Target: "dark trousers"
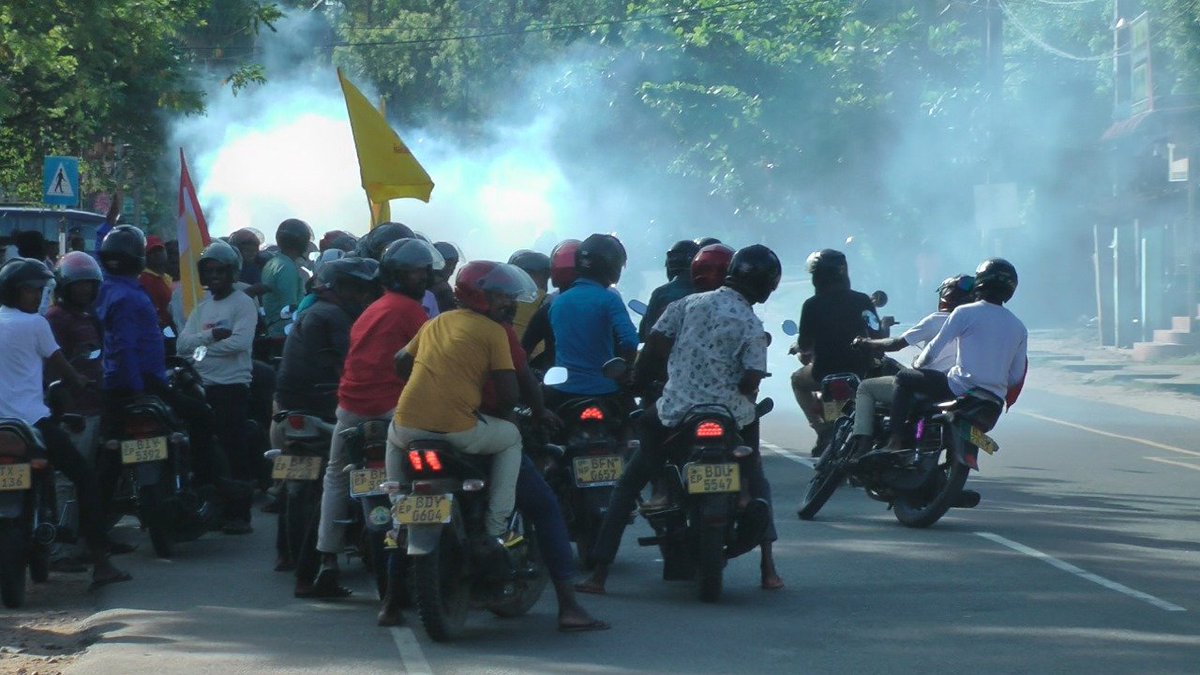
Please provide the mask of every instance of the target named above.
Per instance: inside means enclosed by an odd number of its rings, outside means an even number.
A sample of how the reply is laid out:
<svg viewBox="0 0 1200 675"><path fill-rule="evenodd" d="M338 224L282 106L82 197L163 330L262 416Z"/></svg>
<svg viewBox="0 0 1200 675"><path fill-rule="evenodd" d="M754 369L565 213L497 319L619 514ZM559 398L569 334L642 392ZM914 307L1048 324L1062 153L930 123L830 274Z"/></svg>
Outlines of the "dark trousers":
<svg viewBox="0 0 1200 675"><path fill-rule="evenodd" d="M668 449L664 443L673 430L662 424L655 409L650 408L639 419L640 447L626 466L611 497L609 508L597 536L593 551L594 562L608 564L613 561L638 494L647 483L659 474L668 459ZM748 482L748 490L752 498L761 498L771 503L770 486L763 471L761 456L757 449L759 441L759 425L756 421L741 430L743 442L756 451L740 462L742 474ZM763 539L764 543L777 539L772 517Z"/></svg>
<svg viewBox="0 0 1200 675"><path fill-rule="evenodd" d="M247 436L247 417L250 386L245 384L212 384L205 387L207 402L212 407L215 424L214 432L219 440L232 477L237 480L252 482L257 480L259 463L251 457ZM249 519L250 503L245 500L239 500L238 507L231 504L226 516Z"/></svg>
<svg viewBox="0 0 1200 675"><path fill-rule="evenodd" d="M70 438L59 426L47 418L39 421L34 425L43 437L52 467L63 473L74 484L79 507L80 532L90 550L105 550L109 544L104 528L105 518L103 502L96 473L75 447Z"/></svg>
<svg viewBox="0 0 1200 675"><path fill-rule="evenodd" d="M950 389L946 373L931 369L906 369L900 371L895 377L895 384L891 408L893 419L893 429L907 440L912 434L912 421L917 405L917 398L921 397L936 401L954 400L955 395Z"/></svg>
<svg viewBox="0 0 1200 675"><path fill-rule="evenodd" d="M556 496L528 456L524 456L518 476L515 506L534 526L543 559L552 578L556 580L570 580L574 575L573 555L567 528Z"/></svg>

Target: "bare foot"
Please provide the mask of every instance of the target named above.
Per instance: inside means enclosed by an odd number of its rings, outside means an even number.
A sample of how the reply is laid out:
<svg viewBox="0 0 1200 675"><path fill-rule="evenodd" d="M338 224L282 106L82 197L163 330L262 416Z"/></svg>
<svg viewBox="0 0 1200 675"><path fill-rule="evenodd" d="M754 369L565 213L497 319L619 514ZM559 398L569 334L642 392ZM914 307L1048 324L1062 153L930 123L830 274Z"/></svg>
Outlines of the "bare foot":
<svg viewBox="0 0 1200 675"><path fill-rule="evenodd" d="M582 607L577 606L573 608L560 611L558 618L558 630L562 632L579 632L603 630L609 629L610 625L603 621L596 619L586 612Z"/></svg>
<svg viewBox="0 0 1200 675"><path fill-rule="evenodd" d="M763 575L761 582L761 588L764 590L779 590L785 587L784 581L776 574L771 574L769 575Z"/></svg>
<svg viewBox="0 0 1200 675"><path fill-rule="evenodd" d="M589 578L581 582L577 583L574 587L577 592L601 595L606 594L605 581L599 581L593 578Z"/></svg>

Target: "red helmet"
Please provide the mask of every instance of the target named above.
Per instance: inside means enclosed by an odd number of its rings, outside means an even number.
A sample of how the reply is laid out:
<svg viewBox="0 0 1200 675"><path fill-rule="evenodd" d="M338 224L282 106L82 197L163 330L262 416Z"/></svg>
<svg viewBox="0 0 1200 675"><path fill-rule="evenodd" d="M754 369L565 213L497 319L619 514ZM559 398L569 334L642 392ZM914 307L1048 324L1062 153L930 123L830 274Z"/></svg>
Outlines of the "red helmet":
<svg viewBox="0 0 1200 675"><path fill-rule="evenodd" d="M576 252L581 243L578 239L567 239L555 246L551 254L551 281L557 290L564 291L572 285L578 277L575 262Z"/></svg>
<svg viewBox="0 0 1200 675"><path fill-rule="evenodd" d="M454 292L460 306L480 312L487 312L491 307L491 294L503 294L522 302L531 302L536 296L537 288L531 277L521 269L513 265L490 261L472 261L458 271L455 284Z"/></svg>
<svg viewBox="0 0 1200 675"><path fill-rule="evenodd" d="M734 254L733 249L723 244L717 243L702 247L691 262L691 277L693 286L696 292L712 291L723 285L730 262Z"/></svg>

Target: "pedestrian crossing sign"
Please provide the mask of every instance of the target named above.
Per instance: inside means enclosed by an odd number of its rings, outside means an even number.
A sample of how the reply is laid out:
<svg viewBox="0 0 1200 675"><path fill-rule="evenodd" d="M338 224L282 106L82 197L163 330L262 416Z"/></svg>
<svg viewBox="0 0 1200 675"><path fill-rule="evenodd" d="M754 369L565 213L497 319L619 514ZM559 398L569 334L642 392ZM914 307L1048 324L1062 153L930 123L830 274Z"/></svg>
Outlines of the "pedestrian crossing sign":
<svg viewBox="0 0 1200 675"><path fill-rule="evenodd" d="M78 158L73 157L49 156L44 158L44 182L43 201L48 205L73 207L79 203L79 169Z"/></svg>

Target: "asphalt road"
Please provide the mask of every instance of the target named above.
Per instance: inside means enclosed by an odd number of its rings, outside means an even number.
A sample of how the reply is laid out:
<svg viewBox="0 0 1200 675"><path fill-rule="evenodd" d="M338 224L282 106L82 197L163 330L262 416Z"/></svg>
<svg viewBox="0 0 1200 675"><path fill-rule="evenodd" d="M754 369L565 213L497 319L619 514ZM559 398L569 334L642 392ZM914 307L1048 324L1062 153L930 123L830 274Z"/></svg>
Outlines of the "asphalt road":
<svg viewBox="0 0 1200 675"><path fill-rule="evenodd" d="M430 643L411 612L409 628L385 629L374 626L375 601L368 577L354 561L345 580L357 590L350 600L332 603L293 599L290 575L272 571L274 521L259 513L252 537L211 536L179 547L175 560L155 561L147 544L123 560L137 579L102 591L103 611L91 620L105 634L69 671L81 673L292 672L573 673L908 673L943 672L1024 673L1200 673L1200 525L1197 520L1200 455L1196 419L1148 414L1110 405L1092 404L1033 390L993 433L1002 451L985 458L970 483L984 495L977 509L953 511L932 529L914 531L900 526L882 504L868 500L859 490L841 488L814 522L800 522L793 511L811 472L805 457L812 438L791 404L783 402L764 424L766 466L776 494L777 559L788 588L774 593L759 590L756 553L733 561L726 571L726 593L718 605L701 605L690 582L663 582L655 548L638 548L634 538L649 531L642 521L629 529L605 597L583 597L590 610L614 625L610 632L570 635L556 633L554 601L549 591L527 618L504 620L476 612L468 636L451 645Z"/></svg>

